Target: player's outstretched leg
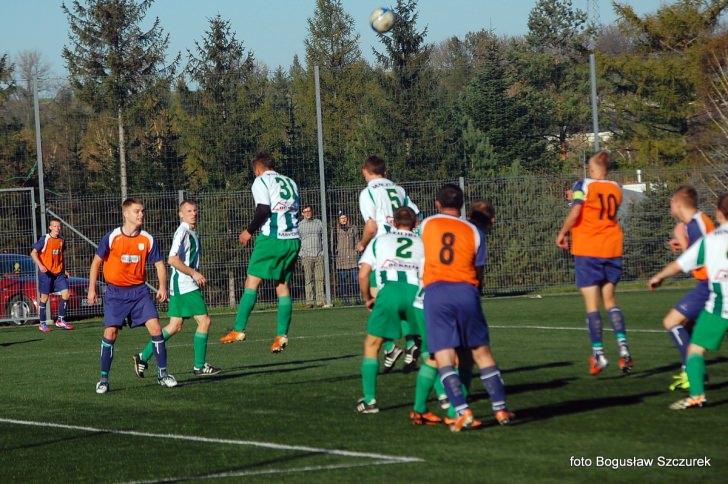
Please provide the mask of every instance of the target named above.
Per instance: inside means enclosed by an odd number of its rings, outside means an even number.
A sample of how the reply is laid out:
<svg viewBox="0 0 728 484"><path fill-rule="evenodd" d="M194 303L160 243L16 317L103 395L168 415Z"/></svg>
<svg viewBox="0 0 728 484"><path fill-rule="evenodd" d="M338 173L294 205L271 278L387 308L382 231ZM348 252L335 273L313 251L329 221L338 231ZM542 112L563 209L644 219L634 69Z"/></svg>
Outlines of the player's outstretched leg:
<svg viewBox="0 0 728 484"><path fill-rule="evenodd" d="M133 360L135 374L140 378L144 378L146 369L148 369L148 362L154 354L154 344L151 338L144 349L139 353L132 356ZM164 328L162 331L162 336L165 342L169 340L171 336Z"/></svg>
<svg viewBox="0 0 728 484"><path fill-rule="evenodd" d="M504 385L499 368L496 365L480 369L480 379L484 386L490 397L493 412L497 421L501 425L508 425L515 416L513 412L507 410Z"/></svg>
<svg viewBox="0 0 728 484"><path fill-rule="evenodd" d="M592 355L589 360L590 368L590 374L595 375L601 372L609 364L604 354L602 338L602 324L600 312L598 311L586 313L586 322L590 338L592 350Z"/></svg>
<svg viewBox="0 0 728 484"><path fill-rule="evenodd" d="M689 390L690 387L686 370L687 349L690 343L690 335L685 327L681 324L678 324L667 330L677 349L681 357L681 372L673 377L673 381L669 388L671 390L681 389L684 390Z"/></svg>
<svg viewBox="0 0 728 484"><path fill-rule="evenodd" d="M619 307L614 307L607 310L609 317L610 323L613 329L617 342L619 353L619 366L623 373L627 374L632 371L634 364L627 342L626 333L626 327L623 313Z"/></svg>
<svg viewBox="0 0 728 484"><path fill-rule="evenodd" d="M288 339L287 334L290 327L292 312L292 300L289 294L282 296L278 296L277 327L277 334L271 349L271 353L278 353L288 346Z"/></svg>
<svg viewBox="0 0 728 484"><path fill-rule="evenodd" d="M436 366L433 361L426 359L422 366L419 368L416 385L414 407L409 417L414 425L435 425L442 422L442 419L428 410L426 403L430 393L433 388L438 375Z"/></svg>
<svg viewBox="0 0 728 484"><path fill-rule="evenodd" d="M362 360L361 369L360 369L362 380L363 398L358 401L355 407L355 411L361 413L378 413L379 409L376 404L376 390L377 376L379 369L379 363L377 358L371 358L365 356Z"/></svg>
<svg viewBox="0 0 728 484"><path fill-rule="evenodd" d="M255 305L257 298L257 289L245 288L240 303L236 317L234 328L223 337L220 340L221 343L231 343L239 341L244 341L246 337L245 330L250 315Z"/></svg>
<svg viewBox="0 0 728 484"><path fill-rule="evenodd" d="M444 420L449 426L451 431L458 432L466 428L473 428L481 425L481 422L475 420L472 412L467 403L465 393L463 390L463 386L458 375L453 366L444 366L438 370L441 380L451 404L457 414L454 421Z"/></svg>
<svg viewBox="0 0 728 484"><path fill-rule="evenodd" d="M104 337L102 338L101 349L100 364L101 376L100 380L96 385L96 393L101 394L106 393L110 390L109 381L109 375L113 357L113 348L115 340Z"/></svg>
<svg viewBox="0 0 728 484"><path fill-rule="evenodd" d="M686 369L690 384L690 396L677 401L669 407L674 410L681 410L701 407L707 404L707 400L705 396L704 389L705 362L704 355L699 353L692 353L687 356Z"/></svg>
<svg viewBox="0 0 728 484"><path fill-rule="evenodd" d="M68 324L65 320L65 318L68 300L62 298L59 304L59 309L57 317L55 321L55 326L65 330L73 330L75 326Z"/></svg>

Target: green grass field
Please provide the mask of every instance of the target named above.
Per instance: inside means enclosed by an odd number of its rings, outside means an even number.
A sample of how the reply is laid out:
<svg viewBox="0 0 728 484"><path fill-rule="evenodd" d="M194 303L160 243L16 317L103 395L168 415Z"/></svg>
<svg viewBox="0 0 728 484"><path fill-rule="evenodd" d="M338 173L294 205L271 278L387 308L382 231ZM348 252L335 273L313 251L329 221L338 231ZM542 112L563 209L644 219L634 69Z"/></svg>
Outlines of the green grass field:
<svg viewBox="0 0 728 484"><path fill-rule="evenodd" d="M231 324L232 315L215 315L207 359L226 371L215 377L196 377L191 374L193 321L168 343L169 367L180 383L176 389L161 388L154 378L137 379L130 356L147 342L145 329L124 330L117 341L109 394L96 395L102 325L99 321L80 322L75 331L43 334L34 327L0 327L0 482L149 482L186 480L306 482L580 482L600 480L642 482L724 482L728 464L725 449L728 424L728 362L725 351L708 355L708 408L681 412L668 410L668 405L683 394L666 390L678 361L677 351L661 327L662 315L684 292L666 289L658 293L632 292L619 294L636 363L634 374L622 376L616 364L616 347L611 331L605 331L605 345L611 364L599 377L588 375L589 346L578 295L486 300L484 305L491 330L492 346L505 380L510 408L518 414L514 426L495 426L487 397L478 380L473 383L473 408L485 427L453 435L446 427L413 426L408 419L416 377L397 371L379 377L378 400L383 412L373 415L355 415L352 407L361 394L359 367L367 314L363 308L295 311L289 347L280 355L267 352L275 333L275 312L255 313L248 328L248 341L224 346L216 341ZM597 467L597 458L655 458L651 467ZM710 467L663 467L660 458L710 458ZM572 458L591 459L591 466L572 466Z"/></svg>

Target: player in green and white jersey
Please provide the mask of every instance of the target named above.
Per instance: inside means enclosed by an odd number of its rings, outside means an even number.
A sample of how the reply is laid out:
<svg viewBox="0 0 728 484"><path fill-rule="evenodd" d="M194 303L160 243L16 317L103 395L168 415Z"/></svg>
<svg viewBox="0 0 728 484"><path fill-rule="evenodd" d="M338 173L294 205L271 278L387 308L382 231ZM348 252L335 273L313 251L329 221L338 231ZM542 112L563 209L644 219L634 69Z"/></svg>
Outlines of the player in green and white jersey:
<svg viewBox="0 0 728 484"><path fill-rule="evenodd" d="M421 239L411 232L417 221L416 213L409 207L400 207L393 213L393 228L390 232L377 236L369 245L360 259L359 282L362 296L367 307L371 312L367 325L367 333L364 343L364 352L361 369L364 397L358 401L355 410L361 413L377 413L379 410L376 404L376 383L379 366L377 355L384 339L396 339L401 337L401 320L407 321L413 329L418 327L418 317L423 320L422 311L415 308L413 304L420 288L420 269L424 254L424 247ZM442 419L426 411L415 416L422 422L423 418L429 423L438 423ZM370 276L372 271L379 291L375 300L371 293ZM412 417L414 422L414 411Z"/></svg>
<svg viewBox="0 0 728 484"><path fill-rule="evenodd" d="M407 206L413 209L416 214L420 213L417 206L410 200L403 188L386 178L387 173L386 162L381 158L375 155L369 155L362 162L362 174L368 186L360 192L359 201L359 208L365 223L361 239L356 248L358 252L363 252L374 237L390 232L392 228L394 211L400 207ZM414 337L416 330L408 327L406 321L402 321L402 330L406 337L405 351L396 346L393 341L384 341L384 372L391 370L398 358L405 353L405 372L416 370L416 361L419 350ZM372 293L375 298L378 290L373 279L370 283Z"/></svg>
<svg viewBox="0 0 728 484"><path fill-rule="evenodd" d="M186 200L180 204L178 213L181 222L174 235L171 249L168 255L168 263L171 268L169 309L170 323L162 329L162 335L165 341L182 330L184 319L192 316L198 325L193 340L194 356L193 374L203 376L219 374L222 370L207 363L206 358L208 335L211 321L200 287L205 285L207 281L204 275L199 272L201 248L197 227L198 207L194 201ZM136 375L143 378L153 351L153 344L151 340L141 353L133 355L134 367Z"/></svg>
<svg viewBox="0 0 728 484"><path fill-rule="evenodd" d="M275 172L275 159L268 153L258 153L251 162L256 177L251 187L256 208L253 220L239 236L240 243L245 246L259 228L261 232L257 237L248 268L244 291L240 304L233 329L219 341L223 343L230 343L244 340L247 323L257 298L257 289L264 279L275 281L278 300L277 335L270 352L276 353L282 351L288 344L288 330L291 322L292 304L288 282L291 277L300 248L300 240L298 231L299 191L295 182L290 178Z"/></svg>
<svg viewBox="0 0 728 484"><path fill-rule="evenodd" d="M701 407L707 403L704 391L705 355L707 350L717 351L728 329L728 194L723 194L718 199L716 214L716 219L721 226L691 245L681 256L649 280L648 287L655 290L665 278L702 267L706 267L711 292L703 310L696 321L685 365L689 383L689 396L672 404L670 408L676 410Z"/></svg>

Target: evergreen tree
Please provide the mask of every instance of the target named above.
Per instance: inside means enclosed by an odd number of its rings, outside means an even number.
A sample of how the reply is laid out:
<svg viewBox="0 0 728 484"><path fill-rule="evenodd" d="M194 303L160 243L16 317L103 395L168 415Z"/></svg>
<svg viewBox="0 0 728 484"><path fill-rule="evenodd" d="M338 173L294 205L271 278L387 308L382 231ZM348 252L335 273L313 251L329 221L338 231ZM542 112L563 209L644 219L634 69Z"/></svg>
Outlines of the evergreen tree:
<svg viewBox="0 0 728 484"><path fill-rule="evenodd" d="M164 66L165 52L169 42L157 18L149 29L142 30L141 25L153 0L88 0L84 6L77 0L73 0L69 7L64 2L61 7L69 22L69 45L64 46L62 53L71 77L71 84L82 100L90 104L95 111L113 112L117 119L118 135L119 177L122 198L126 197L128 192L126 151L127 147L125 127L127 122L126 113L160 77L170 81L179 59L179 55L168 65Z"/></svg>
<svg viewBox="0 0 728 484"><path fill-rule="evenodd" d="M560 161L544 162L541 170L559 170L568 158L574 159L578 157L569 140L576 134L592 131L591 124L590 91L588 72L588 54L587 47L593 31L588 25L586 13L573 7L571 0L539 0L529 14L528 26L529 30L524 43L516 44L514 50L518 80L523 83L523 95L535 111L549 114L541 118L541 123L530 127L533 133L549 143L551 151L558 154Z"/></svg>
<svg viewBox="0 0 728 484"><path fill-rule="evenodd" d="M422 177L427 173L433 173L441 163L441 146L444 134L436 117L437 100L433 73L429 63L432 47L424 43L428 28L418 31L417 26L417 0L398 0L393 9L395 13L395 24L389 33L377 34L385 49L381 52L374 50L377 61L384 70L380 75L389 99L381 120L391 132L387 156L389 169L399 178Z"/></svg>
<svg viewBox="0 0 728 484"><path fill-rule="evenodd" d="M651 166L675 165L687 161L699 162L704 159L701 146L701 135L704 131L701 102L696 102L703 69L701 63L706 46L714 36L721 15L728 5L727 0L680 0L662 6L654 13L639 17L629 5L615 2L614 7L620 19L619 26L624 36L631 39L629 52L600 56L605 83L606 101L611 108L606 114L613 130L630 158L622 160L622 165Z"/></svg>
<svg viewBox="0 0 728 484"><path fill-rule="evenodd" d="M495 37L491 37L490 48L485 50L484 58L480 60L481 68L463 92L460 101L460 107L465 118L462 122L466 128L463 132L465 159L470 168L465 171L470 176L472 170L481 175L494 175L501 174L515 163L530 169L538 169L544 152L545 142L539 131L533 128L544 121L536 107L525 98L524 93L512 88L513 79L509 75L502 48Z"/></svg>
<svg viewBox="0 0 728 484"><path fill-rule="evenodd" d="M355 31L355 20L345 11L340 0L317 0L313 16L308 19L308 35L305 40L307 73L306 79L307 83L314 83L313 67L319 66L320 87L323 123L324 158L327 179L336 184L352 180L356 173L349 170L346 159L347 147L351 142L360 122L358 108L365 93L364 86L368 68L363 61L359 47L359 36ZM307 92L315 93L310 87Z"/></svg>
<svg viewBox="0 0 728 484"><path fill-rule="evenodd" d="M209 27L201 42L195 41L195 51L188 51L189 60L186 71L196 88L194 92L182 83L181 94L185 99L186 117L181 127L195 148L186 151L186 171L191 178L192 188L203 187L214 190L239 188L251 177L247 161L256 150L255 133L251 128L251 114L260 103L259 94L250 88L256 83L254 55L237 39L229 21L219 15L209 20Z"/></svg>

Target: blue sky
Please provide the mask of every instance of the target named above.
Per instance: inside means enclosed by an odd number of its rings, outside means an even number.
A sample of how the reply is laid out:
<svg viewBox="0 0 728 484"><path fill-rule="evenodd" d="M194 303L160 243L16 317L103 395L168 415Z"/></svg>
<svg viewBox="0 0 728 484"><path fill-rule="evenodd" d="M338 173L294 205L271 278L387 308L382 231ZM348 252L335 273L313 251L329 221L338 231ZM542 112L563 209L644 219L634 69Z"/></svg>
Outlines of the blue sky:
<svg viewBox="0 0 728 484"><path fill-rule="evenodd" d="M163 28L170 36L169 53L182 52L185 63L187 49L193 49L195 40L200 40L208 26L208 19L218 14L230 21L238 39L254 54L257 60L273 68L279 65L288 67L296 53L303 59L305 52L303 41L307 35L307 19L313 15L316 0L156 0L148 14L147 27L154 17L158 17ZM498 35L520 35L526 33L528 15L536 0L419 0L419 27L428 26L427 42L439 42L453 36L462 37L468 32L484 29L492 30ZM65 67L61 55L62 47L68 43L67 21L61 9L59 0L11 0L3 2L0 26L0 54L8 53L12 59L22 50L38 50L42 55L42 59L49 64L53 75L65 75ZM381 48L368 23L368 15L375 7L388 4L377 0L342 0L343 7L355 20L363 54L371 60L373 46ZM639 14L654 12L666 0L622 0L634 6ZM611 0L598 0L600 20L604 24L612 23L615 19ZM573 6L587 11L588 0L572 0Z"/></svg>

